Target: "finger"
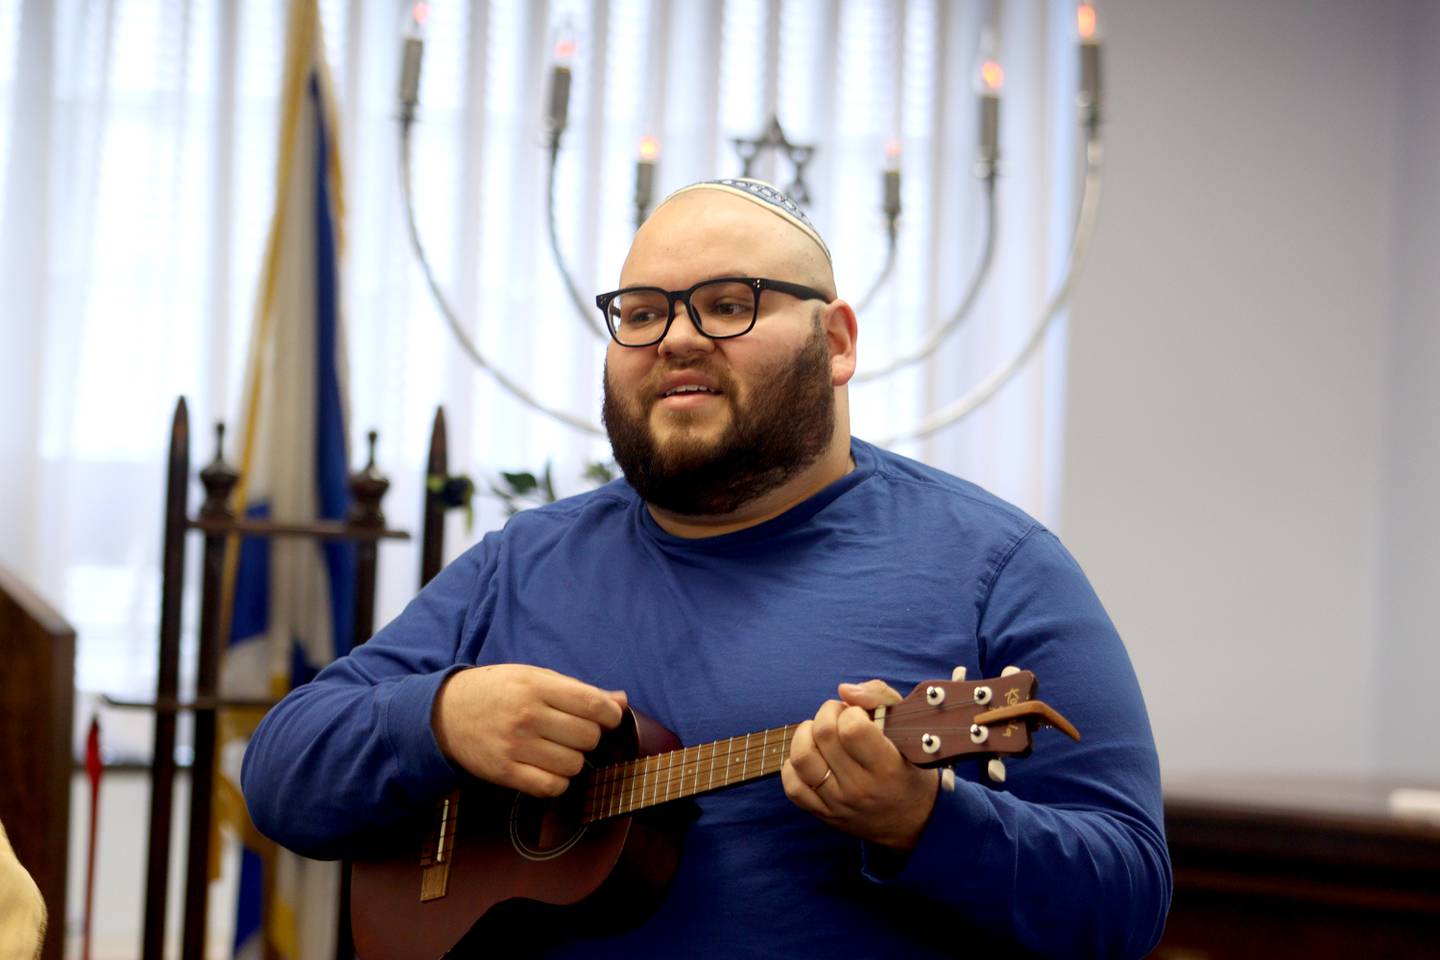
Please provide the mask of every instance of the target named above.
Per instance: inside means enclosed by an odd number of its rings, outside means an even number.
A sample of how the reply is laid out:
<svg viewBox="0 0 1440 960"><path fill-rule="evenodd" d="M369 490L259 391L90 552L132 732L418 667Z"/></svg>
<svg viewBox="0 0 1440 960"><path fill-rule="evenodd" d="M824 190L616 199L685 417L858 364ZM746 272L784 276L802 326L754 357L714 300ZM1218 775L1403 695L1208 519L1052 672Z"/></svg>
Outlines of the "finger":
<svg viewBox="0 0 1440 960"><path fill-rule="evenodd" d="M806 785L817 785L824 777L829 767L815 745L812 733L814 721L805 721L797 729L792 737L789 764Z"/></svg>
<svg viewBox="0 0 1440 960"><path fill-rule="evenodd" d="M517 745L511 757L517 763L529 765L548 773L568 779L579 774L584 767L584 754L580 751L543 739L527 739Z"/></svg>
<svg viewBox="0 0 1440 960"><path fill-rule="evenodd" d="M572 715L593 721L608 729L612 729L619 725L623 713L621 705L611 693L569 677L554 673L543 683L540 694L545 703Z"/></svg>
<svg viewBox="0 0 1440 960"><path fill-rule="evenodd" d="M502 780L501 785L535 797L559 797L569 788L570 779L528 764L518 763L511 766Z"/></svg>
<svg viewBox="0 0 1440 960"><path fill-rule="evenodd" d="M813 722L813 736L818 751L835 777L843 783L853 781L862 770L839 740L838 719L847 706L839 701L831 700L822 705Z"/></svg>
<svg viewBox="0 0 1440 960"><path fill-rule="evenodd" d="M867 773L873 776L881 776L895 769L898 762L904 761L897 749L884 734L865 710L853 706L845 709L837 719L838 740L849 758Z"/></svg>
<svg viewBox="0 0 1440 960"><path fill-rule="evenodd" d="M533 732L540 737L566 747L585 752L589 752L598 746L602 733L602 728L598 723L552 708L545 708L534 724Z"/></svg>
<svg viewBox="0 0 1440 960"><path fill-rule="evenodd" d="M781 769L782 784L788 798L799 808L813 815L827 816L830 812L814 789L812 789L792 764L787 762Z"/></svg>
<svg viewBox="0 0 1440 960"><path fill-rule="evenodd" d="M897 704L903 699L899 693L883 681L878 679L873 679L861 684L845 683L839 685L838 692L842 700L849 705L870 709L883 705L887 706Z"/></svg>

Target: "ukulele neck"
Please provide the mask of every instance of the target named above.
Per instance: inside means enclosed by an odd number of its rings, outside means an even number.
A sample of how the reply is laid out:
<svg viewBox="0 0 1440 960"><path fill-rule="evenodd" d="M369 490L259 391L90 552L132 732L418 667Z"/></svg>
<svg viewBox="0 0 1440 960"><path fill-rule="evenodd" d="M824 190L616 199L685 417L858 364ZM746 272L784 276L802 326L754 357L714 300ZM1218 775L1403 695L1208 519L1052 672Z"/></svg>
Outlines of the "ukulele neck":
<svg viewBox="0 0 1440 960"><path fill-rule="evenodd" d="M583 822L589 823L624 815L670 801L698 795L747 782L779 772L789 755L792 737L798 727L797 723L605 766L595 769L585 790Z"/></svg>

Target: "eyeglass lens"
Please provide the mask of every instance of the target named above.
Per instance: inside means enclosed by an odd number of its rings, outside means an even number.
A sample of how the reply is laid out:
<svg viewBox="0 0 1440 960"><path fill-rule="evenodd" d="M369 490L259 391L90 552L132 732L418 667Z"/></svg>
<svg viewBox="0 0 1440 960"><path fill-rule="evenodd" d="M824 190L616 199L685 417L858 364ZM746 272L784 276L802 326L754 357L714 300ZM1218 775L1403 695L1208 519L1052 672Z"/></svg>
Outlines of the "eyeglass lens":
<svg viewBox="0 0 1440 960"><path fill-rule="evenodd" d="M689 301L701 329L710 336L719 337L735 336L746 331L755 318L757 292L747 283L722 280L699 285L692 293ZM621 293L610 303L608 319L620 343L637 345L652 343L659 339L669 317L669 298L665 291L643 288Z"/></svg>

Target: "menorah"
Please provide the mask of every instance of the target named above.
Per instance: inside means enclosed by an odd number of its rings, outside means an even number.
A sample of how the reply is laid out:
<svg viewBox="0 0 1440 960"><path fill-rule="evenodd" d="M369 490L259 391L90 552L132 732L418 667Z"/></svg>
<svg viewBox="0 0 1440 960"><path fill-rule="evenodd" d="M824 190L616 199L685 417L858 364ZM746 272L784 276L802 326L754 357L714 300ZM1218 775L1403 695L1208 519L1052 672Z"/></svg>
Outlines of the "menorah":
<svg viewBox="0 0 1440 960"><path fill-rule="evenodd" d="M1044 342L1045 335L1067 303L1089 247L1098 211L1102 161L1100 38L1094 4L1082 1L1076 8L1079 73L1076 100L1083 145L1083 176L1062 279L1030 326L1020 347L963 395L928 413L920 422L877 441L882 445L924 438L969 416L1015 377ZM926 331L920 343L878 366L857 371L852 381L862 383L881 380L931 357L969 318L989 276L995 253L998 222L996 183L1000 161L1001 97L1005 74L995 54L993 34L986 34L981 43L976 79L979 118L974 172L984 196L983 243L957 306ZM415 3L404 39L399 95L401 178L409 238L431 295L464 353L523 405L586 434L604 435L598 425L541 401L478 350L437 281L424 250L415 218L411 171L411 132L417 117L427 4ZM579 323L599 340L608 337L581 293L561 250L555 207L556 172L567 127L575 43L566 36L555 44L544 120L547 152L546 225L551 255ZM755 137L732 137L742 177L751 176L756 159L768 151L783 153L792 165L792 180L782 188L802 207L811 200L804 170L819 147L791 142L775 115ZM894 269L900 222L901 143L889 142L882 174L882 208L886 225L886 255L876 276L855 306L861 313L885 285ZM641 139L635 170L634 208L637 231L653 205L659 143L652 135Z"/></svg>

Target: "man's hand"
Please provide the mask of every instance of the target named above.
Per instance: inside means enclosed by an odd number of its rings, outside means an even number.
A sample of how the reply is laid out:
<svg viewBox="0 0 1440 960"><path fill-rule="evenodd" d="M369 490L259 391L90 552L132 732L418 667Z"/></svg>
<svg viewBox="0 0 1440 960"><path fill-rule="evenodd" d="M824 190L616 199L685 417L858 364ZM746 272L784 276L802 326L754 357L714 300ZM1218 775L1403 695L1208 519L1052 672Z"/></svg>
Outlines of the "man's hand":
<svg viewBox="0 0 1440 960"><path fill-rule="evenodd" d="M618 727L627 701L623 691L606 691L544 668L519 664L499 664L462 670L448 677L436 697L431 723L443 754L479 779L539 797L560 796L583 767L584 754L598 744L602 731Z"/></svg>
<svg viewBox="0 0 1440 960"><path fill-rule="evenodd" d="M780 771L786 794L796 805L840 830L874 843L907 851L914 848L934 806L939 777L936 771L919 768L907 761L877 727L865 710L900 702L902 696L879 679L860 684L841 684L838 691L842 700L825 701L813 720L802 723L793 736L789 758Z"/></svg>

